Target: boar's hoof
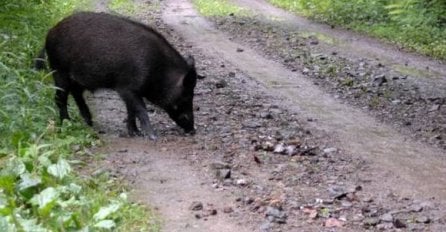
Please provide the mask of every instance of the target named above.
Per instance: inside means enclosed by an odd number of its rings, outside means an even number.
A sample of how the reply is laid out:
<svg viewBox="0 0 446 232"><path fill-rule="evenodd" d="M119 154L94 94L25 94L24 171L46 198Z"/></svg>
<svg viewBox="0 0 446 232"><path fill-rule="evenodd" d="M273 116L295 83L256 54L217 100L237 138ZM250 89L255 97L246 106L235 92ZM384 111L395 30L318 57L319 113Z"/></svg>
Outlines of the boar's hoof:
<svg viewBox="0 0 446 232"><path fill-rule="evenodd" d="M148 137L150 140L155 141L158 139L158 136L154 134L150 134Z"/></svg>
<svg viewBox="0 0 446 232"><path fill-rule="evenodd" d="M143 135L139 130L132 130L130 131L129 129L128 133L130 137L140 136L144 136Z"/></svg>
<svg viewBox="0 0 446 232"><path fill-rule="evenodd" d="M193 130L185 132L186 135L195 135L196 134L196 130L194 128Z"/></svg>
<svg viewBox="0 0 446 232"><path fill-rule="evenodd" d="M156 141L158 138L157 134L155 132L152 132L148 133L144 133L143 135L144 137L149 139L153 141Z"/></svg>

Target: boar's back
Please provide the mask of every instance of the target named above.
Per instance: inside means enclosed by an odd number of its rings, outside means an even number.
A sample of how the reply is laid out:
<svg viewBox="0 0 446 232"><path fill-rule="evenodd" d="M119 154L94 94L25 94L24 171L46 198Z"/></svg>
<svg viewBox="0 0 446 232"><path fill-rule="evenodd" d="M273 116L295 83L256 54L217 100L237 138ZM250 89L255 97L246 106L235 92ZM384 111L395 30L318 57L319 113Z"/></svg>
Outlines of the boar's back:
<svg viewBox="0 0 446 232"><path fill-rule="evenodd" d="M68 73L71 78L86 89L93 90L100 88L130 88L136 91L150 91L150 88L158 88L176 80L168 80L168 73L184 74L188 72L189 68L185 60L158 32L143 24L121 17L103 13L79 12L64 19L49 31L45 45L51 67L59 72Z"/></svg>

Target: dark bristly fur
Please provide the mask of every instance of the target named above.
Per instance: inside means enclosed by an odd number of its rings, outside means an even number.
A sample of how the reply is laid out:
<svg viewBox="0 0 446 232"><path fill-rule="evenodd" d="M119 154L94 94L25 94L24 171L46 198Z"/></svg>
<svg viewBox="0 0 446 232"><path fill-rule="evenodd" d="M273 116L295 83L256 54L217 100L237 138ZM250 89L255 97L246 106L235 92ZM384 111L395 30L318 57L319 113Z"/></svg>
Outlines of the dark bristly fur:
<svg viewBox="0 0 446 232"><path fill-rule="evenodd" d="M184 58L172 47L164 37L153 29L143 24L121 17L103 13L79 12L64 19L48 32L45 47L51 69L54 70L54 80L57 88L55 100L60 112L60 120L69 119L67 108L67 98L69 94L73 96L83 117L87 124L92 125L91 115L82 94L86 90L93 91L100 88L108 88L117 91L125 103L128 115L127 126L130 135L139 134L136 124L136 117L140 121L141 133L153 139L157 138L155 132L150 124L143 98L163 108L175 122L187 132L194 132L193 97L197 76L193 57ZM36 61L36 66L42 67L41 59ZM42 52L38 57L43 57Z"/></svg>

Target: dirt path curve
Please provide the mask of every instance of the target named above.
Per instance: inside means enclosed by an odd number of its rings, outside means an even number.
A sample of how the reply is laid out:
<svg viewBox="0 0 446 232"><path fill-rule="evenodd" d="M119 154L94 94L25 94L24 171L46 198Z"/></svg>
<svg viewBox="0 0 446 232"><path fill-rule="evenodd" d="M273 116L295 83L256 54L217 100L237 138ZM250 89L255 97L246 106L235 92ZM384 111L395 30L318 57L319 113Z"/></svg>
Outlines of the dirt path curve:
<svg viewBox="0 0 446 232"><path fill-rule="evenodd" d="M241 70L262 83L272 92L284 97L305 117L317 119L314 126L329 132L339 139L341 147L352 154L360 156L376 164L377 173L390 171L392 175L383 185L396 190L402 194L422 196L430 196L442 200L446 200L446 163L442 151L434 149L423 144L406 138L396 132L391 128L377 122L373 118L358 110L340 103L319 89L299 74L289 71L279 64L264 58L251 49L230 41L228 36L214 29L212 25L198 15L189 1L183 0L167 0L167 8L163 14L163 20L183 36L188 41L209 54L222 57L236 66ZM240 47L244 51L239 53Z"/></svg>
<svg viewBox="0 0 446 232"><path fill-rule="evenodd" d="M298 16L273 6L264 0L232 0L233 3L243 8L252 10L256 14L261 15L269 19L273 19L279 22L284 26L301 30L299 31L320 35L324 38L328 38L330 42L330 49L341 55L349 57L353 56L361 58L366 57L370 59L376 59L386 65L397 69L403 67L408 66L421 72L420 78L428 77L433 78L437 81L446 82L446 71L444 63L418 54L405 52L392 45L383 44L375 39L340 29L332 29L329 25L313 22L303 17Z"/></svg>

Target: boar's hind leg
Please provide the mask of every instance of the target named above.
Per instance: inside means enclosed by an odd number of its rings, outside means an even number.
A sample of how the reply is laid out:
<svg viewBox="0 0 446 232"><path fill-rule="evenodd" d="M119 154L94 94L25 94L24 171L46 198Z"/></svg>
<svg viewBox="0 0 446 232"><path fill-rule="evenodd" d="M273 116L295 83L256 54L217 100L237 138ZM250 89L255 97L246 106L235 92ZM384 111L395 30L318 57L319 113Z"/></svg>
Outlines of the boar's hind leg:
<svg viewBox="0 0 446 232"><path fill-rule="evenodd" d="M139 133L136 127L136 118L138 118L140 122L142 135L147 136L154 141L157 137L156 134L151 125L147 112L145 104L142 98L131 92L125 91L123 92L119 92L126 105L128 115L127 124L128 132L130 136L137 134Z"/></svg>
<svg viewBox="0 0 446 232"><path fill-rule="evenodd" d="M60 118L61 124L65 118L69 120L69 117L67 109L67 101L69 93L70 82L68 78L67 74L63 74L56 71L53 75L55 83L56 88L55 101L57 106L59 110Z"/></svg>
<svg viewBox="0 0 446 232"><path fill-rule="evenodd" d="M81 115L84 119L85 122L90 126L92 126L92 117L89 109L83 97L83 95L84 89L80 86L78 84L72 83L71 94L72 94L79 109Z"/></svg>
<svg viewBox="0 0 446 232"><path fill-rule="evenodd" d="M127 114L128 112L127 121L127 127L129 136L133 137L134 136L141 136L143 135L138 129L136 125L136 112L128 107L128 104L126 104L127 108Z"/></svg>

